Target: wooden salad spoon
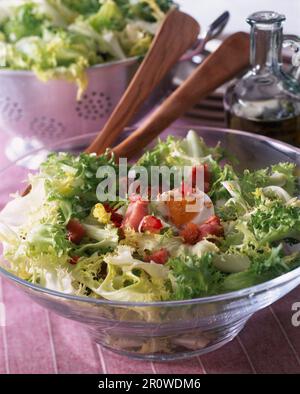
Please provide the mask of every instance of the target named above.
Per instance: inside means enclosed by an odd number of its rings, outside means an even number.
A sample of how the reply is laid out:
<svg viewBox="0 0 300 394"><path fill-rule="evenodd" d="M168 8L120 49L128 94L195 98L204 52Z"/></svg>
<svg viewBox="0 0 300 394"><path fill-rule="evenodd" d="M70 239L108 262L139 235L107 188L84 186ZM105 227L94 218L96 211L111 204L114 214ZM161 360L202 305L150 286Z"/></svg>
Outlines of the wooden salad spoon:
<svg viewBox="0 0 300 394"><path fill-rule="evenodd" d="M166 16L159 30L156 35L148 52L133 78L127 89L102 130L99 133L95 139L85 151L87 153L97 153L104 152L108 147L112 147L121 133L154 89L185 52L193 46L197 40L200 30L199 24L190 16L176 9L172 9Z"/></svg>
<svg viewBox="0 0 300 394"><path fill-rule="evenodd" d="M112 150L114 154L115 158L125 157L129 159L136 155L166 128L173 122L181 116L190 108L217 88L234 77L242 70L249 65L249 49L250 43L248 33L238 32L225 39L218 49L210 55L197 68L183 84L168 97L134 132ZM104 150L98 150L101 154Z"/></svg>

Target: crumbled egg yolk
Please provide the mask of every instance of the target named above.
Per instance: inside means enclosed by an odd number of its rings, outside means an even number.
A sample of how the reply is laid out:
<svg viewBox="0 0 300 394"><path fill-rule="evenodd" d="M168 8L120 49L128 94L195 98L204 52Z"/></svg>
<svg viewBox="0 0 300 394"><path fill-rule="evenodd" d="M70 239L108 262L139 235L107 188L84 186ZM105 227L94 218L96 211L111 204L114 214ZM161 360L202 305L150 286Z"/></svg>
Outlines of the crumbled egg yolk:
<svg viewBox="0 0 300 394"><path fill-rule="evenodd" d="M96 204L93 210L93 215L100 223L104 224L108 224L110 221L111 217L111 213L107 212L106 211L104 206L100 203Z"/></svg>
<svg viewBox="0 0 300 394"><path fill-rule="evenodd" d="M262 189L258 188L256 188L255 192L252 193L254 197L258 199L262 197L263 195L263 193Z"/></svg>
<svg viewBox="0 0 300 394"><path fill-rule="evenodd" d="M204 193L196 190L191 193L187 193L183 198L181 190L173 189L158 196L158 201L156 207L159 212L168 220L170 220L178 229L191 222L200 225L206 221L210 217L214 214L214 207L212 202L209 197Z"/></svg>
<svg viewBox="0 0 300 394"><path fill-rule="evenodd" d="M192 212L187 212L187 205L192 205L196 203L196 200L190 201L188 202L187 200L183 199L180 201L175 201L175 200L171 198L170 201L167 201L166 204L167 205L169 210L170 220L178 227L190 222L194 219L197 214L198 213Z"/></svg>

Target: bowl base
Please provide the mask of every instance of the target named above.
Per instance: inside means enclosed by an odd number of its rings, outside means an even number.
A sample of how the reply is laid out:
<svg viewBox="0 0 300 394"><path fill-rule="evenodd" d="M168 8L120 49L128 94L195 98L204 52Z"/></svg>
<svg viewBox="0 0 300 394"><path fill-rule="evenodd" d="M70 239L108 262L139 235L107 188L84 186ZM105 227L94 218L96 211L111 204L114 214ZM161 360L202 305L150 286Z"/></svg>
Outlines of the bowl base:
<svg viewBox="0 0 300 394"><path fill-rule="evenodd" d="M122 350L117 350L103 344L98 344L107 350L113 353L130 358L130 359L144 361L150 361L167 362L186 359L190 359L199 356L212 352L222 347L231 341L236 337L237 333L236 334L219 342L207 347L195 351L191 351L187 350L183 352L177 353L163 354L159 353L155 354L143 354L130 352Z"/></svg>
<svg viewBox="0 0 300 394"><path fill-rule="evenodd" d="M212 330L205 335L201 334L202 339L195 342L194 345L189 348L180 341L180 335L169 337L151 337L150 342L155 343L154 346L159 348L162 344L169 340L169 346L163 347L166 349L159 352L153 352L146 346L139 347L140 350L137 350L137 344L143 341L141 337L135 336L134 338L130 337L125 337L120 334L121 341L118 343L118 336L115 336L115 340L110 338L109 342L102 335L100 336L88 329L91 337L97 344L114 353L125 356L132 359L148 361L159 361L159 362L193 358L216 350L223 346L235 338L244 327L247 322L252 315L250 315L245 318L237 322L221 334L216 330ZM188 335L197 339L197 332L193 331ZM148 338L144 338L144 341L149 343L149 336ZM172 343L177 343L176 347L172 347ZM129 345L132 349L128 349ZM127 345L127 350L125 347Z"/></svg>

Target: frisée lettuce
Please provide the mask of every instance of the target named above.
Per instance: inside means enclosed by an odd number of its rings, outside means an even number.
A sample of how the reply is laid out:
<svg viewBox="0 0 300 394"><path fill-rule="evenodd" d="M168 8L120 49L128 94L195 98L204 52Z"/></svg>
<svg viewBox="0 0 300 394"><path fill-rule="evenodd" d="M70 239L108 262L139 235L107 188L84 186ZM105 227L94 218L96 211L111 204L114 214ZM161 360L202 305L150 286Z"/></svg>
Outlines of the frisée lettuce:
<svg viewBox="0 0 300 394"><path fill-rule="evenodd" d="M0 68L6 68L16 70L32 70L40 80L45 81L52 79L63 79L78 84L78 98L86 88L88 83L86 72L88 67L106 62L124 59L128 57L144 56L148 50L159 25L170 8L174 6L172 1L166 0L73 0L20 0L11 5L9 1L2 1L0 7Z"/></svg>
<svg viewBox="0 0 300 394"><path fill-rule="evenodd" d="M139 302L150 302L187 299L208 296L253 286L279 276L300 266L299 242L300 238L300 201L297 195L297 185L296 166L292 163L279 163L264 169L237 171L220 145L210 147L195 132L190 131L184 139L169 137L164 141L160 141L127 170L131 172L139 166L144 166L147 180L153 166L162 165L179 173L183 166L190 166L191 186L186 185L184 179L177 190L174 185L165 193L158 188L152 200L153 184L147 184L152 198L129 192L120 198L119 185L115 185L118 198L98 201L97 192L99 183L106 179L97 172L104 166L111 168L118 176L121 170L109 151L100 156L89 154L51 153L36 174L31 174L27 181L31 186L31 191L23 197L16 193L0 213L0 240L3 246L4 267L22 279L59 292L114 301ZM187 197L194 199L204 198L204 205L195 213L186 213ZM200 169L203 173L204 183L203 191L193 184L193 178ZM129 177L122 170L122 181L128 181ZM176 203L175 196L179 195L183 198Z"/></svg>

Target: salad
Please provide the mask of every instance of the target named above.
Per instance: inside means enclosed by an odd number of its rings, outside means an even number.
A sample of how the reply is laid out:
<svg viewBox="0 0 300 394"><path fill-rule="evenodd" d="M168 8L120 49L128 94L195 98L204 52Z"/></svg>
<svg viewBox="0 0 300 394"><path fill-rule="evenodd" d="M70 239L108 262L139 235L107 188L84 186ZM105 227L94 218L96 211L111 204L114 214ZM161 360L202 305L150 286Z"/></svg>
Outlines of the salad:
<svg viewBox="0 0 300 394"><path fill-rule="evenodd" d="M297 180L294 164L286 162L255 171L245 170L240 174L235 170L229 155L220 146L210 147L192 130L182 139L170 136L164 141L160 141L124 172L121 162L117 164L109 151L100 156L89 154L51 153L36 174L31 174L27 180L31 185L31 192L22 198L17 193L0 214L0 240L3 244L4 266L17 276L29 282L64 293L116 301L148 302L166 300L184 300L239 290L270 280L300 266L300 201L297 195ZM173 169L167 190L159 177L159 186L153 184L152 169L157 168ZM138 175L143 173L150 181L145 194L137 184ZM115 196L108 193L107 199L99 201L99 194L109 189L116 191ZM197 180L199 173L203 187L199 189ZM186 209L199 203L197 210ZM182 168L187 169L186 176L182 178ZM127 192L123 195L122 189L126 182ZM120 180L115 183L112 174Z"/></svg>
<svg viewBox="0 0 300 394"><path fill-rule="evenodd" d="M16 70L32 70L40 80L47 81L53 78L62 78L77 83L79 90L79 96L84 90L88 83L85 71L87 67L110 61L145 55L149 48L154 35L166 13L173 5L173 0L38 0L32 1L24 0L12 1L1 1L0 10L0 68L6 68Z"/></svg>

